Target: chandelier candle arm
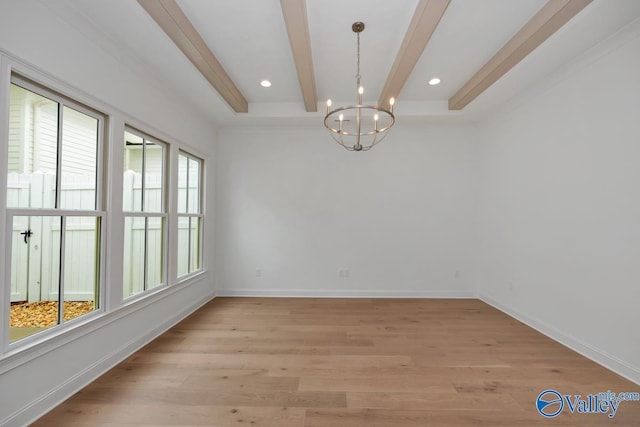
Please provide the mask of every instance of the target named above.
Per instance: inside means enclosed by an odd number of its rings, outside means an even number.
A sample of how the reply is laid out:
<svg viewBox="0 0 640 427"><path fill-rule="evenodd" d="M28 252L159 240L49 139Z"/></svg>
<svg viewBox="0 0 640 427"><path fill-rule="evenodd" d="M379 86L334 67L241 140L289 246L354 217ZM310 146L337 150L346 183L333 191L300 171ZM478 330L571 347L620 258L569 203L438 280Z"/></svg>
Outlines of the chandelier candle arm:
<svg viewBox="0 0 640 427"><path fill-rule="evenodd" d="M352 31L356 33L357 39L357 71L356 76L357 104L333 109L331 99L327 99L324 124L335 141L349 151L367 151L386 137L388 131L395 123L395 117L393 113L394 98L389 99L389 109L374 105L363 105L363 98L364 89L361 84L360 63L360 34L366 26L361 22L357 22L352 25ZM355 123L347 118L348 116L355 119ZM333 123L339 122L337 129Z"/></svg>

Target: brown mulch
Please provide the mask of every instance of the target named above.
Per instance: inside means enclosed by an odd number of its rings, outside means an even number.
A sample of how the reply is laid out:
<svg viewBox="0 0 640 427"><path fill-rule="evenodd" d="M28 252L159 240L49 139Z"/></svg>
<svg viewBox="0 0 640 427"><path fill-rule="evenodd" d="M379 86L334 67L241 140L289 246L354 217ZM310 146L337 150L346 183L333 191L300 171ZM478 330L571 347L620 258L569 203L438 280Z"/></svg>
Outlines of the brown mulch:
<svg viewBox="0 0 640 427"><path fill-rule="evenodd" d="M40 327L44 328L53 326L58 324L58 301L41 301L43 302L26 303L28 302L12 303L10 309L10 327ZM64 321L69 320L87 313L94 310L94 301L66 301L64 304Z"/></svg>

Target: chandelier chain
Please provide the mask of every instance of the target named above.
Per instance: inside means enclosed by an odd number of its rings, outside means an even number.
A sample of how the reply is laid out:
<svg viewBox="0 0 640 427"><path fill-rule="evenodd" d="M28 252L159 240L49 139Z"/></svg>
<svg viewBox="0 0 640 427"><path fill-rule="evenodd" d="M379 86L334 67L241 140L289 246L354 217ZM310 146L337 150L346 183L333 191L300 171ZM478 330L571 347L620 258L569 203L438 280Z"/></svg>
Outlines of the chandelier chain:
<svg viewBox="0 0 640 427"><path fill-rule="evenodd" d="M357 82L357 88L361 87L360 86L361 75L360 72L360 34L358 31L357 36L357 72L355 78L356 76Z"/></svg>

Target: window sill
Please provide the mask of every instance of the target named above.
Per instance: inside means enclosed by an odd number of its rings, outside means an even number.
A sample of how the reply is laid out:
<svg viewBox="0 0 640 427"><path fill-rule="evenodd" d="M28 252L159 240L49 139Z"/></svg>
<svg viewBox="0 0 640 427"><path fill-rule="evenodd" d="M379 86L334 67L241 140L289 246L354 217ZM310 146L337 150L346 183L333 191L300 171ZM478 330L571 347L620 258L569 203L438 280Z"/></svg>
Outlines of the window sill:
<svg viewBox="0 0 640 427"><path fill-rule="evenodd" d="M92 333L134 312L157 302L193 284L206 280L209 276L208 271L201 271L196 274L189 276L170 286L161 288L155 292L144 294L139 298L124 302L121 306L114 310L109 312L98 311L89 315L85 318L80 318L70 324L54 331L44 331L42 336L31 340L27 338L28 342L20 343L19 341L9 347L7 352L0 359L0 375L31 361L84 336Z"/></svg>

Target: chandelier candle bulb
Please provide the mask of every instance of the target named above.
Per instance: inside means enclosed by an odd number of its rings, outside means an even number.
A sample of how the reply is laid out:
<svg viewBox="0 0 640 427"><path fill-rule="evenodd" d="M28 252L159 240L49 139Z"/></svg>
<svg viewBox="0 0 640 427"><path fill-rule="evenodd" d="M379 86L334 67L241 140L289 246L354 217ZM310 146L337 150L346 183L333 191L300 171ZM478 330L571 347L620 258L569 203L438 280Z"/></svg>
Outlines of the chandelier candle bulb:
<svg viewBox="0 0 640 427"><path fill-rule="evenodd" d="M390 109L391 112L393 112L393 108L395 103L395 100L392 96L389 101Z"/></svg>
<svg viewBox="0 0 640 427"><path fill-rule="evenodd" d="M379 116L380 115L376 114L374 116L374 130L378 131L378 122Z"/></svg>
<svg viewBox="0 0 640 427"><path fill-rule="evenodd" d="M327 114L329 114L330 108L332 104L332 103L331 99L328 99L326 104L327 106Z"/></svg>

